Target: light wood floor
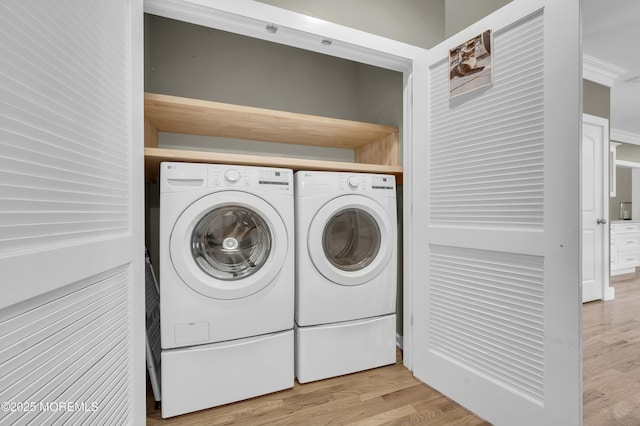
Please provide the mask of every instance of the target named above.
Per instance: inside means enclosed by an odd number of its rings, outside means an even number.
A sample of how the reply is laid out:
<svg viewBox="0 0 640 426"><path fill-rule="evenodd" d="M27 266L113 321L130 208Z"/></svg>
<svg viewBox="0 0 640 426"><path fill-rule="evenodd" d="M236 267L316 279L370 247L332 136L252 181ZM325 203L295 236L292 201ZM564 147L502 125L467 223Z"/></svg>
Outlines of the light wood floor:
<svg viewBox="0 0 640 426"><path fill-rule="evenodd" d="M302 385L297 384L292 389L244 401L163 420L159 410L155 410L152 394L148 392L147 419L148 425L265 425L458 425L463 426L490 425L413 377L402 365L399 355L395 365ZM640 272L636 277L615 281L616 300L608 302L594 302L585 304L583 309L584 395L584 426L640 425Z"/></svg>
<svg viewBox="0 0 640 426"><path fill-rule="evenodd" d="M295 386L291 389L223 406L162 420L159 410L154 410L153 396L148 394L147 415L147 425L232 425L298 425L302 426L325 425L428 425L490 426L490 424L475 416L465 409L419 381L403 366L398 353L398 362L394 365L301 385L296 382Z"/></svg>
<svg viewBox="0 0 640 426"><path fill-rule="evenodd" d="M615 277L611 284L615 289L615 300L607 302L593 302L583 305L583 378L584 426L595 426L640 425L640 271L634 276L620 280Z"/></svg>

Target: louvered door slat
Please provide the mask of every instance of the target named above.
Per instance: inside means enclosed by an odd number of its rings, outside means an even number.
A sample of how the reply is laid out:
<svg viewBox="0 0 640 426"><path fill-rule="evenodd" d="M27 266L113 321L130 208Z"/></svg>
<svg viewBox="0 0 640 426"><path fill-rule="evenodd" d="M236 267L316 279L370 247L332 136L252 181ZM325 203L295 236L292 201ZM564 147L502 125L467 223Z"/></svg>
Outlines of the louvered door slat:
<svg viewBox="0 0 640 426"><path fill-rule="evenodd" d="M127 21L107 21L119 14L126 16L126 2L103 4L96 2L69 3L69 7L63 8L53 3L40 4L35 10L26 3L12 1L2 7L0 31L3 41L0 47L0 158L0 218L5 218L0 229L0 255L52 246L69 244L126 234L130 221L130 111L121 107L129 102L128 70ZM2 216L6 212L18 213L12 216ZM96 23L90 17L99 17Z"/></svg>
<svg viewBox="0 0 640 426"><path fill-rule="evenodd" d="M132 284L141 278L141 250L137 257L131 254L141 242L137 229L141 224L140 209L132 202L141 194L142 154L136 154L133 138L141 139L141 123L137 122L132 93L143 93L136 80L141 70L132 59L138 51L133 19L143 20L141 0L35 2L16 0L0 1L0 195L0 268L6 276L0 283L0 289L6 296L0 306L0 401L37 404L30 410L0 412L0 424L128 424L134 420L137 380L132 368L141 355L133 340L142 295ZM133 183L139 175L140 187Z"/></svg>
<svg viewBox="0 0 640 426"><path fill-rule="evenodd" d="M511 386L541 402L543 397L544 317L543 259L530 256L488 252L477 250L433 246L431 250L431 264L433 285L431 305L432 343L434 351L439 351L473 369L478 370L507 386ZM518 291L513 291L524 286L529 290L525 297ZM494 269L497 261L501 269Z"/></svg>
<svg viewBox="0 0 640 426"><path fill-rule="evenodd" d="M459 105L449 99L446 68L448 64L444 61L433 66L431 86L430 173L430 220L435 224L539 229L543 223L544 157L544 119L543 75L544 67L542 43L543 19L539 14L522 25L495 32L494 39L494 58L495 84L485 96L472 98ZM538 197L522 198L522 192L534 192Z"/></svg>
<svg viewBox="0 0 640 426"><path fill-rule="evenodd" d="M128 320L128 298L127 283L129 279L128 268L112 271L109 277L101 277L43 296L36 305L32 300L22 308L16 307L0 317L0 348L0 373L2 377L0 393L7 401L28 401L50 403L69 401L71 396L98 395L101 391L127 384L128 364L126 359ZM0 421L4 415L10 421L32 421L56 417L50 410L36 410L23 413L0 413ZM105 400L77 400L72 401L88 404L107 404ZM122 377L115 383L113 377ZM91 380L101 376L104 380Z"/></svg>

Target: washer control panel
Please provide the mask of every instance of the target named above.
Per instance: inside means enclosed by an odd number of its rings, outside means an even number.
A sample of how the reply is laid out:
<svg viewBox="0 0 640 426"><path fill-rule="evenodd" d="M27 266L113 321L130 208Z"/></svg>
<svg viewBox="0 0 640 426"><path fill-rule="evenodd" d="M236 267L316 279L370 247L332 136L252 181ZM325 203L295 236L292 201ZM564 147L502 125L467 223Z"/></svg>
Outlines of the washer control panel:
<svg viewBox="0 0 640 426"><path fill-rule="evenodd" d="M286 169L266 168L236 165L208 165L208 182L210 187L258 188L270 192L286 192L293 193L293 174L292 170Z"/></svg>
<svg viewBox="0 0 640 426"><path fill-rule="evenodd" d="M293 195L293 173L291 169L233 165L197 163L163 162L160 168L161 192L177 192L210 188L219 188L258 189L265 192L278 193Z"/></svg>

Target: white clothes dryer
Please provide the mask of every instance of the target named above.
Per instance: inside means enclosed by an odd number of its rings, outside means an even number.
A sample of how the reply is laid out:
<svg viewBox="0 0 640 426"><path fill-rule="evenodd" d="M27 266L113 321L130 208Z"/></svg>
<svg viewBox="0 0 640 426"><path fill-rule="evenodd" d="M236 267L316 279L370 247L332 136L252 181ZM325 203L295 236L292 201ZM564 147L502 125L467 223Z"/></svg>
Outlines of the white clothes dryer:
<svg viewBox="0 0 640 426"><path fill-rule="evenodd" d="M162 163L160 174L160 268L162 415L168 417L293 387L294 251L293 174L292 170L241 166L180 163Z"/></svg>
<svg viewBox="0 0 640 426"><path fill-rule="evenodd" d="M395 351L397 264L397 230L395 177L388 175L300 171L295 174L296 238L296 377L302 383L395 363Z"/></svg>

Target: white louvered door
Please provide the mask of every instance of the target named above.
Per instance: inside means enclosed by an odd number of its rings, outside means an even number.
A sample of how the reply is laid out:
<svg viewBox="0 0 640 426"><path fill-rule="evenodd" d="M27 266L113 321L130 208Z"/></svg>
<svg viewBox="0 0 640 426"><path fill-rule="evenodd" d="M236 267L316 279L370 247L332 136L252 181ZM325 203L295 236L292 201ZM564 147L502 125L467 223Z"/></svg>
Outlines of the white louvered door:
<svg viewBox="0 0 640 426"><path fill-rule="evenodd" d="M69 0L59 1L7 0L0 3L0 399L0 424L142 424L145 416L143 189L142 124L142 0Z"/></svg>
<svg viewBox="0 0 640 426"><path fill-rule="evenodd" d="M552 0L515 1L435 48L416 61L418 71L414 71L414 131L412 177L414 218L413 259L414 304L413 308L414 368L415 375L495 425L579 425L582 419L581 368L580 191L580 162L581 91L579 0L556 1ZM451 100L449 96L448 50L489 29L493 29L494 85Z"/></svg>

